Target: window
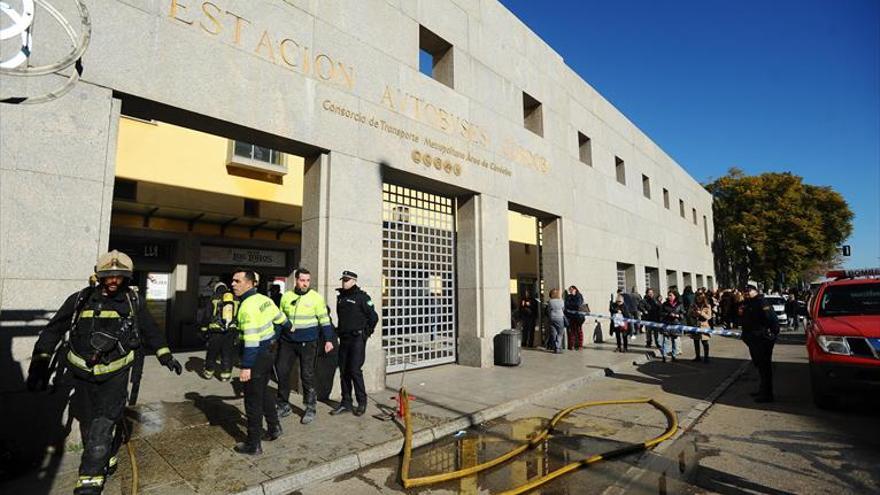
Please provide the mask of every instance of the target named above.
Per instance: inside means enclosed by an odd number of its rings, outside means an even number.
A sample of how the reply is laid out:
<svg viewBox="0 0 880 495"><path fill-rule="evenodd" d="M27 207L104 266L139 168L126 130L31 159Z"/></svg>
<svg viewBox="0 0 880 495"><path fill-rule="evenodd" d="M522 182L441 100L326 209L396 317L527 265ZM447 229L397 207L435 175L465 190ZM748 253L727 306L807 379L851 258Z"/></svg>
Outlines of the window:
<svg viewBox="0 0 880 495"><path fill-rule="evenodd" d="M419 63L420 72L451 88L454 88L454 70L453 57L454 51L451 44L423 26L420 26L419 33L420 56Z"/></svg>
<svg viewBox="0 0 880 495"><path fill-rule="evenodd" d="M252 199L244 198L244 206L243 210L244 216L249 217L260 217L260 201Z"/></svg>
<svg viewBox="0 0 880 495"><path fill-rule="evenodd" d="M285 162L284 153L267 147L252 144L244 141L230 140L227 153L227 172L232 175L279 184L283 183L283 179L287 172L287 168Z"/></svg>
<svg viewBox="0 0 880 495"><path fill-rule="evenodd" d="M616 156L615 157L615 168L617 181L622 185L626 185L625 164L623 160Z"/></svg>
<svg viewBox="0 0 880 495"><path fill-rule="evenodd" d="M642 175L642 179L643 193L644 197L648 199L651 199L651 195L650 180L646 175Z"/></svg>
<svg viewBox="0 0 880 495"><path fill-rule="evenodd" d="M234 157L241 157L260 162L277 165L281 163L281 153L278 152L269 148L263 147L240 141L234 141Z"/></svg>
<svg viewBox="0 0 880 495"><path fill-rule="evenodd" d="M524 127L538 135L543 137L543 127L542 106L541 102L524 92L522 93L523 105Z"/></svg>
<svg viewBox="0 0 880 495"><path fill-rule="evenodd" d="M663 198L664 206L666 209L670 209L670 202L669 193L668 189L664 188L663 189Z"/></svg>
<svg viewBox="0 0 880 495"><path fill-rule="evenodd" d="M626 287L632 287L636 285L635 270L635 266L631 264L618 262L616 265L617 284L617 288L627 292L630 290Z"/></svg>
<svg viewBox="0 0 880 495"><path fill-rule="evenodd" d="M703 220L704 240L705 243L708 247L709 243L708 227L707 220L707 216L704 215L702 218Z"/></svg>
<svg viewBox="0 0 880 495"><path fill-rule="evenodd" d="M697 225L697 212L695 208L692 208L692 220L694 225Z"/></svg>
<svg viewBox="0 0 880 495"><path fill-rule="evenodd" d="M593 166L592 160L591 139L587 136L580 132L578 132L579 157L581 162L590 166Z"/></svg>
<svg viewBox="0 0 880 495"><path fill-rule="evenodd" d="M686 218L684 201L680 199L679 201L679 205L680 213L681 218Z"/></svg>
<svg viewBox="0 0 880 495"><path fill-rule="evenodd" d="M118 178L116 178L114 184L113 195L113 199L116 199L130 201L137 201L137 181Z"/></svg>

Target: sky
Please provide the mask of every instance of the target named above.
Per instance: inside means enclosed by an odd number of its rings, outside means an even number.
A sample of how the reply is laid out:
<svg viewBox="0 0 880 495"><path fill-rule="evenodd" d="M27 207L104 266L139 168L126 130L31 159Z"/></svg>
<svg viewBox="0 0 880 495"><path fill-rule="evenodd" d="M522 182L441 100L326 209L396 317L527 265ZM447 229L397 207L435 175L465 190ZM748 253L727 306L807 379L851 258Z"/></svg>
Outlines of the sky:
<svg viewBox="0 0 880 495"><path fill-rule="evenodd" d="M880 267L880 0L617 0L613 2L594 0L500 0L510 10L564 58L565 62L699 181L704 183L724 175L730 167L739 167L749 175L767 172L793 172L812 185L829 186L843 195L855 214L846 267Z"/></svg>

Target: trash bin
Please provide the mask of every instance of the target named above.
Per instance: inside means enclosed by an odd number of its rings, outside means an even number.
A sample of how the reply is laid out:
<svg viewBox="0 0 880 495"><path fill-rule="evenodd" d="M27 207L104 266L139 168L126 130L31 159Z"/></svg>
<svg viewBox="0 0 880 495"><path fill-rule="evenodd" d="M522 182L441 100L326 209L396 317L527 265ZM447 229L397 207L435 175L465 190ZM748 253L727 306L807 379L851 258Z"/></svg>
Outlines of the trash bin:
<svg viewBox="0 0 880 495"><path fill-rule="evenodd" d="M493 340L494 344L494 361L495 365L508 366L518 366L521 362L521 331L514 329L505 329L495 336Z"/></svg>

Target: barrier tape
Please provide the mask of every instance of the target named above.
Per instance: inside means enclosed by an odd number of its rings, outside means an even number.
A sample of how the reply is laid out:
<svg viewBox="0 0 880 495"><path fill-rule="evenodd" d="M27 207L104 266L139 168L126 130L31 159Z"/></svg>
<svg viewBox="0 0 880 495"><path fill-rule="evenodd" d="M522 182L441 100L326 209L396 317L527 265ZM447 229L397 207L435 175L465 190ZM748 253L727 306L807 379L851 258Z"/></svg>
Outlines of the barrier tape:
<svg viewBox="0 0 880 495"><path fill-rule="evenodd" d="M606 319L616 322L621 322L632 323L660 329L670 334L704 334L735 338L741 338L741 331L737 330L706 328L684 325L674 325L619 316L588 312L578 312L578 314L595 318Z"/></svg>

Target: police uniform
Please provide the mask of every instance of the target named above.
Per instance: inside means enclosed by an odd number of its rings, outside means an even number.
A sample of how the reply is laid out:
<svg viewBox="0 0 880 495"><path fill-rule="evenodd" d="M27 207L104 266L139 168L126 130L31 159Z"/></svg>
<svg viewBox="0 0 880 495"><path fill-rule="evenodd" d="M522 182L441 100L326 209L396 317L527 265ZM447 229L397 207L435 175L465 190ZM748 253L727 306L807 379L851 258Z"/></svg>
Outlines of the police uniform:
<svg viewBox="0 0 880 495"><path fill-rule="evenodd" d="M350 289L337 289L338 293L336 310L338 317L337 333L339 338L339 363L342 401L333 413L338 414L352 410L352 388L353 386L358 406L354 411L355 415L361 416L366 410L367 399L362 370L365 359L365 348L366 342L378 323L378 316L369 295L354 284ZM353 272L344 271L342 277L356 280L358 275Z"/></svg>
<svg viewBox="0 0 880 495"><path fill-rule="evenodd" d="M760 381L756 402L773 402L772 363L772 353L779 330L779 324L774 310L764 299L762 295L743 300L743 313L741 318L742 330L742 339L749 348L752 359L758 370Z"/></svg>
<svg viewBox="0 0 880 495"><path fill-rule="evenodd" d="M278 335L290 326L288 320L270 298L257 292L255 287L241 295L237 318L242 345L241 368L250 370L252 378L244 383L244 400L247 419L247 442L236 445L235 450L241 453L252 454L262 454L261 445L263 417L265 417L268 428L268 439L275 440L282 432L275 406L275 402L268 388L269 381L275 361Z"/></svg>
<svg viewBox="0 0 880 495"><path fill-rule="evenodd" d="M276 362L278 385L277 406L281 417L287 416L292 411L288 402L291 389L290 379L295 360L299 360L299 369L302 382L302 390L305 413L302 418L302 423L307 424L315 418L317 396L314 382L319 332L322 341L333 341L334 335L325 300L318 292L309 289L303 293L293 290L285 292L281 300L281 310L291 322L291 330L282 333L278 355Z"/></svg>
<svg viewBox="0 0 880 495"><path fill-rule="evenodd" d="M35 346L27 384L30 390L46 389L49 377L49 363L53 353L58 352L73 378L74 394L71 410L80 422L83 446L79 475L74 494L101 494L106 477L115 470L117 452L122 440L119 428L128 397L128 385L131 368L145 348L154 352L161 363L179 375L183 368L173 357L162 334L136 291L124 283L112 294L102 285L86 288L69 296L41 333ZM133 264L127 255L115 250L99 258L96 270L98 278L120 275L131 278ZM69 330L69 338L62 346L58 346Z"/></svg>
<svg viewBox="0 0 880 495"><path fill-rule="evenodd" d="M207 322L201 328L206 345L206 354L204 370L202 374L203 379L212 379L218 358L220 362L220 380L227 381L231 379L233 360L235 349L235 342L238 337L237 324L237 316L239 301L235 300L232 294L223 282L216 284L209 308L210 316Z"/></svg>

